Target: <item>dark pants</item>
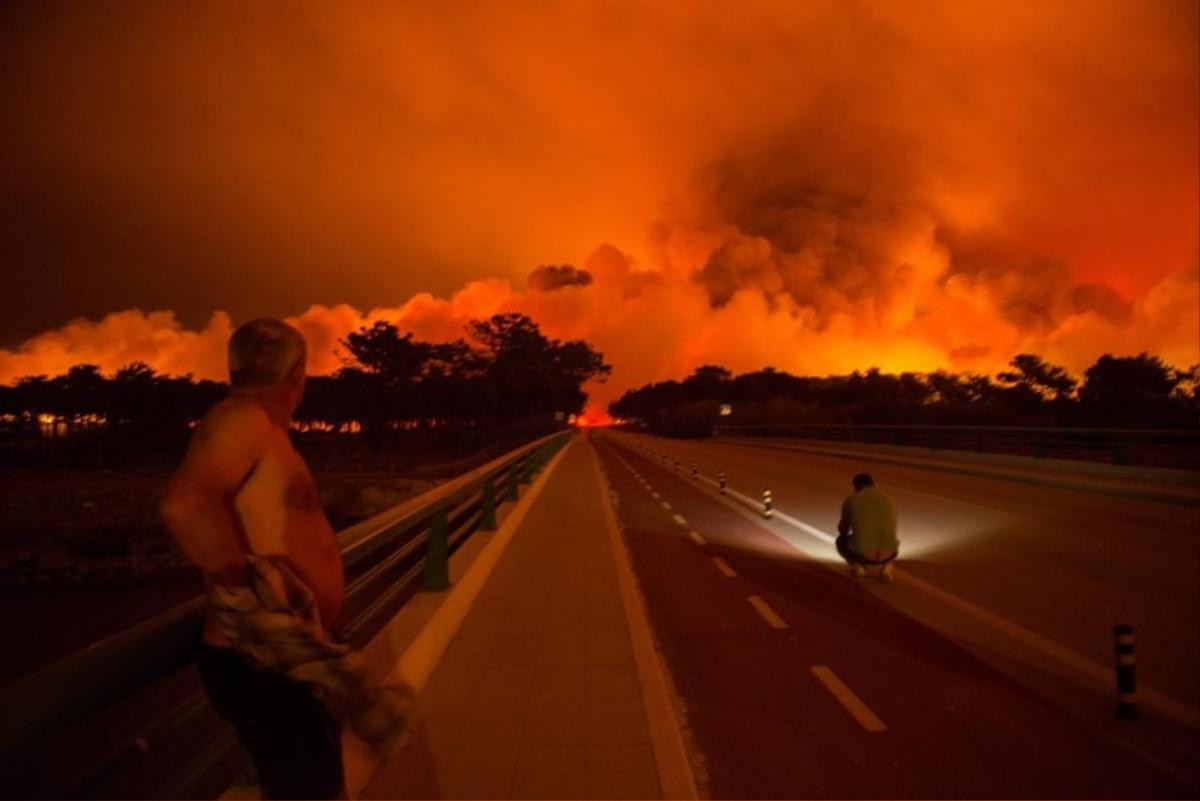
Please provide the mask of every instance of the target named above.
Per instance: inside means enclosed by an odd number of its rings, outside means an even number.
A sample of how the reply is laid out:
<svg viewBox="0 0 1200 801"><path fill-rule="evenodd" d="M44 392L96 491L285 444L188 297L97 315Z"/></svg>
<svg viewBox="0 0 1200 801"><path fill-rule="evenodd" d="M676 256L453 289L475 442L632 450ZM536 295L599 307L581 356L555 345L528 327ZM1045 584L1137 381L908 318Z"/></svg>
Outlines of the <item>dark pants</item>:
<svg viewBox="0 0 1200 801"><path fill-rule="evenodd" d="M283 676L256 668L231 649L214 647L202 642L198 656L198 668L207 694L214 708L234 726L257 771L264 797L275 799L331 799L340 796L344 785L340 729L323 704L311 691Z"/></svg>
<svg viewBox="0 0 1200 801"><path fill-rule="evenodd" d="M850 543L851 539L850 535L840 534L835 541L835 545L838 552L849 565L874 566L884 565L894 560L898 556L898 551L893 551L891 555L881 560L876 561L868 559L853 549Z"/></svg>

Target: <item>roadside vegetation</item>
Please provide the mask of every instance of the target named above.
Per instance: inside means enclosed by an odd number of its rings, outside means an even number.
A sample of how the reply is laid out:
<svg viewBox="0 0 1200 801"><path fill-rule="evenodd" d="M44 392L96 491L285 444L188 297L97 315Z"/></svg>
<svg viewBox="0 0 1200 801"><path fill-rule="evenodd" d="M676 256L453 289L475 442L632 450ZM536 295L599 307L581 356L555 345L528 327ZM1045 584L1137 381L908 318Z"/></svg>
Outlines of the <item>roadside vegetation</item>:
<svg viewBox="0 0 1200 801"><path fill-rule="evenodd" d="M770 368L737 375L720 366L702 366L686 379L649 384L629 391L608 406L614 418L672 437L710 437L717 425L841 425L858 426L907 425L1145 429L1200 429L1200 364L1180 370L1147 353L1135 356L1103 355L1078 378L1032 354L1017 355L1006 369L993 376L944 372L888 374L876 369L839 376L797 376ZM720 416L721 405L729 405L729 416Z"/></svg>

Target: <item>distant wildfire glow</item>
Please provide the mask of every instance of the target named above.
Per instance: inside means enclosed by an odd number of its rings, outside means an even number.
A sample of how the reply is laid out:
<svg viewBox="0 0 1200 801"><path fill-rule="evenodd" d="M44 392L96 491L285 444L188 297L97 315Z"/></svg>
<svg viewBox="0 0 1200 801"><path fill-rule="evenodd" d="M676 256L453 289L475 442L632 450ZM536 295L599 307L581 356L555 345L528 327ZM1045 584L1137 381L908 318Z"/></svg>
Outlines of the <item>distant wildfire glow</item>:
<svg viewBox="0 0 1200 801"><path fill-rule="evenodd" d="M769 366L807 375L860 369L996 371L1018 352L1035 352L1078 373L1101 354L1149 351L1180 367L1200 362L1200 84L1195 3L746 3L734 12L702 4L573 5L538 16L488 2L457 13L358 4L286 24L246 7L237 28L258 51L232 38L224 54L250 73L229 92L189 150L176 141L192 116L164 114L151 170L106 126L93 151L74 143L86 126L48 132L52 105L38 99L21 124L29 160L74 176L118 175L119 209L136 219L160 201L156 181L239 189L209 192L238 242L248 235L241 220L259 221L260 266L228 265L220 275L174 279L164 299L110 300L114 313L78 319L0 352L0 382L92 362L108 372L139 359L161 371L224 379L224 345L236 321L261 314L287 315L309 340L313 373L338 369L337 340L381 318L434 342L459 338L468 320L503 312L528 313L550 336L591 341L616 368L608 384L591 388L595 405L648 381L681 376L708 362L743 371ZM155 35L183 37L175 75L207 98L206 58L183 33L147 26ZM293 79L310 90L290 108L292 129L281 130L253 104ZM229 300L208 300L209 323L191 330L178 320L198 313L190 281L228 283ZM137 265L89 263L81 250L77 267L136 284ZM293 48L298 29L335 67L317 74ZM326 282L301 298L294 287L315 276ZM0 176L21 176L21 166L0 159ZM380 252L409 268L378 269ZM312 303L334 297L367 298L367 303ZM276 60L246 61L252 49Z"/></svg>

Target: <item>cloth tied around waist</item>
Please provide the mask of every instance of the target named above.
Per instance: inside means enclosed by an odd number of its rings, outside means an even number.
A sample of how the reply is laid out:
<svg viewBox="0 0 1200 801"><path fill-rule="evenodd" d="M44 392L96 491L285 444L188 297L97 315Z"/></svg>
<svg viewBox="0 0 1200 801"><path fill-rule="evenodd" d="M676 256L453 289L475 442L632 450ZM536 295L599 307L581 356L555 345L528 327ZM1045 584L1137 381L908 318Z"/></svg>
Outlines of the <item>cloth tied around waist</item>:
<svg viewBox="0 0 1200 801"><path fill-rule="evenodd" d="M383 759L407 743L415 714L415 692L406 684L377 685L368 679L362 655L347 644L335 641L323 627L313 591L281 560L250 554L248 558L249 586L211 585L207 598L214 618L230 640L233 650L251 659L258 666L309 686L332 715Z"/></svg>

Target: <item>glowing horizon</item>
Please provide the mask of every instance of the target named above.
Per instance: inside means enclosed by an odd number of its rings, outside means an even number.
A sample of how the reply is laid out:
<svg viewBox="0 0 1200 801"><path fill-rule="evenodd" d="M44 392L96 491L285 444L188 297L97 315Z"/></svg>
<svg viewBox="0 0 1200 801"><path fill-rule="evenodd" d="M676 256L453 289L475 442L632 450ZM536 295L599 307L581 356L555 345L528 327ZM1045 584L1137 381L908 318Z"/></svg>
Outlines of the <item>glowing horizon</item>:
<svg viewBox="0 0 1200 801"><path fill-rule="evenodd" d="M249 6L131 7L125 15L81 6L69 15L30 8L4 36L6 149L0 159L5 295L21 299L0 324L0 383L92 362L108 372L138 359L165 373L223 379L225 341L235 323L260 315L290 319L308 338L314 374L336 370L335 342L360 326L383 318L430 342L458 339L467 320L504 312L525 312L555 339L587 339L615 368L607 384L590 386L593 410L642 383L685 376L707 362L744 372L770 366L797 374L842 374L865 369L996 373L1017 353L1033 352L1078 374L1101 354L1153 353L1179 368L1200 362L1200 12L1189 2L1026 5L748 2L735 14L693 4L580 4L534 12L483 0L451 9L360 4L299 10L288 18Z"/></svg>

